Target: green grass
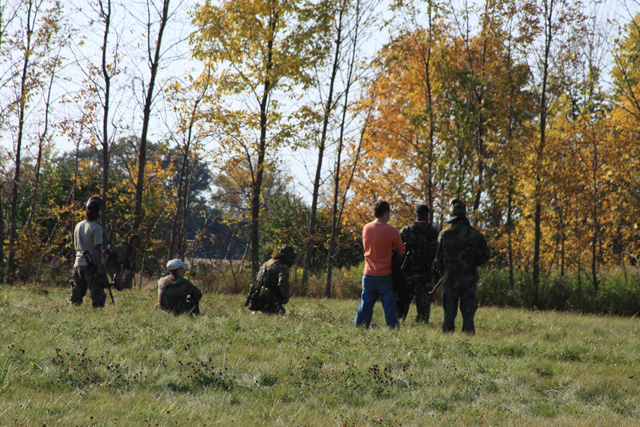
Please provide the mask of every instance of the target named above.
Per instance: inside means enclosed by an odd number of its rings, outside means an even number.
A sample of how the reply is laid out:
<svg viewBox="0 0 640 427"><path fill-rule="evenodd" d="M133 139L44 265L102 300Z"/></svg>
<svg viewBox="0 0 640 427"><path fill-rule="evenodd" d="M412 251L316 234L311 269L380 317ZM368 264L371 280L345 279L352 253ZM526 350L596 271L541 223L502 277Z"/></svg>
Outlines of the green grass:
<svg viewBox="0 0 640 427"><path fill-rule="evenodd" d="M254 314L242 307L243 296L206 294L201 305L204 315L198 318L176 317L154 310L156 296L153 291L137 290L115 293L116 305L93 311L88 300L82 307L69 307L67 288L0 287L0 425L164 426L259 425L294 426L533 425L638 425L640 414L640 330L639 319L480 307L476 320L477 336L441 333L442 307L433 305L431 325L417 325L410 320L397 332L383 327L364 331L351 327L358 301L292 298L286 318ZM374 314L374 323L385 324L379 303Z"/></svg>

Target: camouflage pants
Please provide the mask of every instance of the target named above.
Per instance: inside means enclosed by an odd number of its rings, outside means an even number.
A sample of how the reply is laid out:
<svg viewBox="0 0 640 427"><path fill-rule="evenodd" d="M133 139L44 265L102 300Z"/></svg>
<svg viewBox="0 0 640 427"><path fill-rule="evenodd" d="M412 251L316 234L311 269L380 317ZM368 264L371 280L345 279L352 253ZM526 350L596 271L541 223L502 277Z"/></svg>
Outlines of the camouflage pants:
<svg viewBox="0 0 640 427"><path fill-rule="evenodd" d="M199 300L191 297L182 295L170 295L172 296L162 295L160 303L160 308L165 311L178 315L185 314L196 315L200 315Z"/></svg>
<svg viewBox="0 0 640 427"><path fill-rule="evenodd" d="M416 320L418 322L423 322L428 323L430 316L430 308L433 301L433 295L429 293L433 290L433 281L430 279L426 279L420 281L415 284L415 293L417 313Z"/></svg>
<svg viewBox="0 0 640 427"><path fill-rule="evenodd" d="M106 295L104 289L108 284L108 280L106 276L97 276L95 267L81 266L74 268L73 282L70 300L73 305L81 305L88 288L91 293L92 304L94 308L104 307L106 299Z"/></svg>
<svg viewBox="0 0 640 427"><path fill-rule="evenodd" d="M105 271L113 282L116 275L122 280L122 289L132 289L132 282L134 277L133 273L127 270L122 270L120 266L115 264L107 263L105 267Z"/></svg>
<svg viewBox="0 0 640 427"><path fill-rule="evenodd" d="M276 301L271 301L263 308L260 311L266 314L278 314L283 315L287 312L283 305Z"/></svg>
<svg viewBox="0 0 640 427"><path fill-rule="evenodd" d="M405 309L408 313L409 305L415 294L415 298L417 311L416 322L424 322L428 323L430 315L430 305L433 301L433 297L430 293L433 288L433 281L429 278L420 278L414 279L408 278L406 281L408 293L408 301L405 305ZM402 313L404 318L407 313Z"/></svg>
<svg viewBox="0 0 640 427"><path fill-rule="evenodd" d="M458 309L458 301L460 306L460 311L463 318L462 331L471 335L475 335L474 316L478 306L477 289L474 285L473 287L457 288L443 287L442 301L444 312L444 319L442 327L443 332L453 332L455 328L455 320Z"/></svg>

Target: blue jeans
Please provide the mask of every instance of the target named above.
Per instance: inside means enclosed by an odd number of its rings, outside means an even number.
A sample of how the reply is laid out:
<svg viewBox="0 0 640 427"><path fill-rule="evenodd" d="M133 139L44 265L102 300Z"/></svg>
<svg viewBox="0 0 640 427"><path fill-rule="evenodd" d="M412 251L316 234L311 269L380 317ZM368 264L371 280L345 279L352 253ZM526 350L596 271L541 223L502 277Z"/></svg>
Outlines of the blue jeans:
<svg viewBox="0 0 640 427"><path fill-rule="evenodd" d="M381 300L385 314L386 324L393 329L399 326L396 304L397 298L397 293L393 291L392 275L378 276L363 275L362 280L362 289L361 300L355 317L354 324L356 327L361 326L369 327L372 319L374 304L378 298Z"/></svg>

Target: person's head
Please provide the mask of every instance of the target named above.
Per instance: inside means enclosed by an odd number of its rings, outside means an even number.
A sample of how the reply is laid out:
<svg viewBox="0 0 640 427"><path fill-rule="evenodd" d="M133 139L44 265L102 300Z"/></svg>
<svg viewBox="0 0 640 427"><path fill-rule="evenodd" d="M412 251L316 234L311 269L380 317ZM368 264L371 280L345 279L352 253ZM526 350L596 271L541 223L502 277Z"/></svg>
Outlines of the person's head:
<svg viewBox="0 0 640 427"><path fill-rule="evenodd" d="M135 234L137 235L130 235L128 241L130 246L136 248L136 249L140 247L141 243L141 239L139 235Z"/></svg>
<svg viewBox="0 0 640 427"><path fill-rule="evenodd" d="M284 245L272 255L272 259L279 259L283 260L285 264L291 267L296 260L297 256L293 247L289 245Z"/></svg>
<svg viewBox="0 0 640 427"><path fill-rule="evenodd" d="M179 259L173 259L168 261L166 265L167 268L170 272L172 276L177 277L183 277L185 273L189 268L189 264L186 263Z"/></svg>
<svg viewBox="0 0 640 427"><path fill-rule="evenodd" d="M418 221L424 221L428 220L429 216L429 209L427 205L422 204L417 206L416 211L416 217Z"/></svg>
<svg viewBox="0 0 640 427"><path fill-rule="evenodd" d="M383 200L379 200L373 205L374 213L375 217L378 219L384 219L385 215L389 214L391 210L388 202Z"/></svg>
<svg viewBox="0 0 640 427"><path fill-rule="evenodd" d="M89 221L93 221L99 218L101 205L101 199L95 196L91 196L87 202L86 207L86 217Z"/></svg>
<svg viewBox="0 0 640 427"><path fill-rule="evenodd" d="M451 201L451 208L450 215L452 219L457 218L462 218L466 217L466 207L465 203L457 199L455 199Z"/></svg>

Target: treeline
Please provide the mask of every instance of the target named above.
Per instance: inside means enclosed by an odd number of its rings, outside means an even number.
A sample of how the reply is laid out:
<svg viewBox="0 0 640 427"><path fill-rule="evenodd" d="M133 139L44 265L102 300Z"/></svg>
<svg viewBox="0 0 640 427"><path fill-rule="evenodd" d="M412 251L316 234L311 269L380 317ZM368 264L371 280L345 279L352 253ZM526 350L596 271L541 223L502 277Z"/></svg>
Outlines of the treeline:
<svg viewBox="0 0 640 427"><path fill-rule="evenodd" d="M607 33L584 3L565 1L540 2L484 2L478 11L478 25L469 32L470 12L452 16L432 2L430 9L406 9L400 32L383 48L374 64L376 74L360 107L368 112L369 121L356 151L361 153L361 173L354 183L355 201L365 205L373 194L389 195L397 206L423 196L439 215L446 212L448 201L454 196L468 201L474 222L487 233L494 254L493 265L507 268L510 288L525 280L529 304L539 306L542 302L540 294L552 275L574 274L589 281L592 294L599 294L601 268L636 264L640 255L637 230L640 195L640 121L639 14L616 34ZM421 15L426 15L428 26L416 24Z"/></svg>
<svg viewBox="0 0 640 427"><path fill-rule="evenodd" d="M601 292L604 271L637 263L640 181L640 4L633 0L614 6L568 0L536 0L467 2L346 0L334 1L229 0L197 4L173 0L158 2L12 0L0 3L0 138L3 148L0 196L2 277L8 281L37 279L47 264L68 268L72 229L89 195L101 194L106 206L101 219L111 243L137 232L145 237L145 262L156 265L168 257L204 255L245 261L255 271L270 251L285 243L294 243L301 258L300 293L307 294L310 274L324 271L325 295L331 297L333 269L357 264L361 257L358 235L374 201L384 197L394 206L393 225L409 224L415 204L426 203L432 208L434 222L442 227L451 198L466 200L473 223L485 232L493 251L492 268L505 273L510 289L524 289L521 304L541 306L550 278L570 276L586 280L592 296ZM308 181L292 175L282 153L299 149L315 157Z"/></svg>

